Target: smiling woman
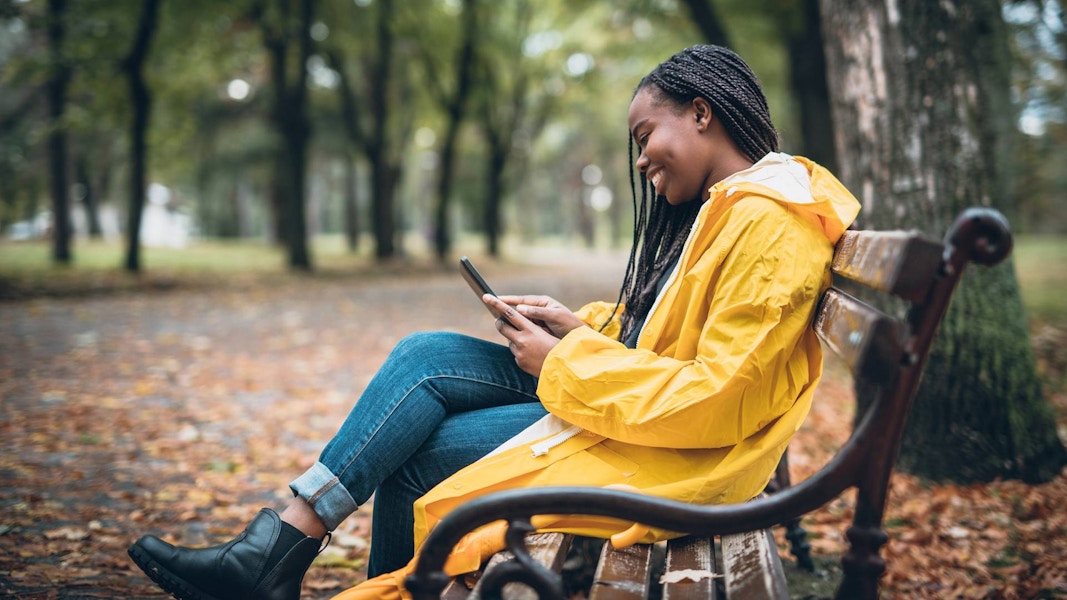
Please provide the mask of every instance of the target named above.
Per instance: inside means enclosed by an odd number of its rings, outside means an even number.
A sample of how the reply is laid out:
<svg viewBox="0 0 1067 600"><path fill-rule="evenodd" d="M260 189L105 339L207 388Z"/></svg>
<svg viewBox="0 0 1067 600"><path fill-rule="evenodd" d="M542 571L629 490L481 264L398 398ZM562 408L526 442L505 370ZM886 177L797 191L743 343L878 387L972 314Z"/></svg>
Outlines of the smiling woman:
<svg viewBox="0 0 1067 600"><path fill-rule="evenodd" d="M420 332L399 342L315 463L289 485L294 497L280 515L265 507L240 537L207 550L176 547L150 535L130 546L130 555L156 582L178 597L298 598L301 580L326 535L375 494L369 580L341 595L345 598L399 598L414 553L437 522L457 505L495 490L551 485L625 486L653 495L701 504L742 503L763 491L786 446L807 413L822 367L821 348L809 323L820 294L828 285L832 245L858 214L858 203L831 174L812 162L777 152L778 142L759 83L744 61L725 48L699 45L676 54L641 81L630 108L629 123L642 193L633 192L636 213L633 247L619 296L614 302L592 302L574 312L546 295L482 296L503 317L496 324L506 346L447 332ZM563 515L548 528L610 538L618 545L666 539L671 533L612 521L591 523ZM482 558L504 547L494 530L481 530L456 547L448 568L453 574L476 570Z"/></svg>

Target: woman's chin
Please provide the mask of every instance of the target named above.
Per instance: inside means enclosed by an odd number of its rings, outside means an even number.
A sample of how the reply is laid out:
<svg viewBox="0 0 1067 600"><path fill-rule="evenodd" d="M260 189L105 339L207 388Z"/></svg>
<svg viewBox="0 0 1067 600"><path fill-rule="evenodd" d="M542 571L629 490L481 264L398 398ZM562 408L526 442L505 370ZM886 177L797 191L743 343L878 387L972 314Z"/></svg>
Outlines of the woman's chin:
<svg viewBox="0 0 1067 600"><path fill-rule="evenodd" d="M693 201L696 198L680 198L675 196L672 194L670 195L659 195L659 198L663 199L669 204L673 206L679 206Z"/></svg>

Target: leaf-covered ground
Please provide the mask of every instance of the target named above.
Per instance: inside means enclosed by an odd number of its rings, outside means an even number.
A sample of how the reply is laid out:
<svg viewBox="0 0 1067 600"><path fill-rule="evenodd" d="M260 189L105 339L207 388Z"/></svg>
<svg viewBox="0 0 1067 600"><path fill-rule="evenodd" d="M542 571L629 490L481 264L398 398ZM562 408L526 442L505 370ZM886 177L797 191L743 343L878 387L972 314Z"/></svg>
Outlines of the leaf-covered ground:
<svg viewBox="0 0 1067 600"><path fill-rule="evenodd" d="M126 289L117 293L70 294L0 302L0 596L14 598L164 598L129 560L124 549L139 536L150 532L184 545L206 545L233 537L261 506L280 507L288 497L287 483L312 463L397 339L414 330L445 328L494 339L491 321L453 270L410 265L306 277L277 276ZM889 571L885 579L886 597L1028 598L1067 595L1067 474L1041 487L1005 481L983 486L931 486L896 475L887 518ZM499 292L546 292L574 307L589 299L613 299L622 268L617 256L521 266L486 263L486 275ZM813 414L791 451L795 480L810 474L848 434L850 385L833 372L820 391ZM325 598L363 579L372 505L344 523L306 578L303 598ZM841 551L850 504L840 499L806 519L816 553L831 556Z"/></svg>

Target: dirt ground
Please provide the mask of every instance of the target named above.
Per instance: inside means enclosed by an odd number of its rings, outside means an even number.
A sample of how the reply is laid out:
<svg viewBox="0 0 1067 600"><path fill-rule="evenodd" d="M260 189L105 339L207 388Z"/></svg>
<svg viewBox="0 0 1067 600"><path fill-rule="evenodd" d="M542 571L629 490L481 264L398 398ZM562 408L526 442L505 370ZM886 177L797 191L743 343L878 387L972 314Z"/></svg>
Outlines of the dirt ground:
<svg viewBox="0 0 1067 600"><path fill-rule="evenodd" d="M409 331L444 328L496 340L492 322L453 269L396 264L355 273L297 277L285 275L203 283L0 302L0 596L8 598L164 598L127 557L125 548L141 534L156 534L183 545L205 545L233 537L262 506L279 507L288 497L287 483L313 463L391 347ZM889 529L887 597L960 597L995 598L1067 596L1063 503L1067 496L1067 476L1041 487L1003 482L986 486L925 486L905 476L895 477ZM486 277L500 293L547 293L573 307L591 299L614 299L622 273L624 256L551 256L523 266L483 263ZM306 579L303 598L326 598L363 579L372 506L367 506L343 524ZM796 479L811 473L847 434L849 385L829 376L791 455ZM817 554L830 557L841 550L849 503L839 500L807 520Z"/></svg>
<svg viewBox="0 0 1067 600"><path fill-rule="evenodd" d="M497 340L491 319L455 271L422 265L396 265L348 275L283 276L173 287L165 291L101 293L0 302L0 596L16 598L160 598L160 594L125 555L127 545L146 532L189 546L231 538L263 506L279 507L288 497L287 483L314 462L390 349L403 336L415 330L448 329ZM482 262L483 272L499 293L544 292L575 307L587 300L615 298L625 256L584 256L580 263L562 255L523 267ZM325 598L363 579L369 532L370 505L345 522L306 580L304 598Z"/></svg>

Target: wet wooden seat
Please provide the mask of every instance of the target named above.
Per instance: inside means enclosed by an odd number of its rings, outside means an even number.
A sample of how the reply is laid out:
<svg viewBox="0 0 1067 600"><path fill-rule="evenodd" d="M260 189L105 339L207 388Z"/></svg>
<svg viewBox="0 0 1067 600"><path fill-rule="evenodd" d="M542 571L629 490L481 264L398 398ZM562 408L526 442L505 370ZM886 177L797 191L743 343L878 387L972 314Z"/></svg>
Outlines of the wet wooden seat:
<svg viewBox="0 0 1067 600"><path fill-rule="evenodd" d="M886 566L879 550L888 538L881 527L889 480L907 418L934 336L962 273L969 263L995 265L1009 255L1013 241L1006 220L994 210L971 208L959 215L941 243L906 231L847 231L836 246L832 266L836 284L823 294L812 324L822 341L847 364L867 402L865 411L845 444L828 464L796 486L779 485L777 490L746 503L721 506L696 506L622 491L577 487L557 487L507 491L481 497L455 509L434 528L422 549L415 573L406 582L414 598L565 598L560 570L572 537L556 533L534 533L529 518L539 514L577 514L609 516L689 535L657 546L641 545L617 550L604 543L589 597L594 599L645 598L659 593L664 598L788 598L784 573L770 528L781 523L793 523L853 487L857 490L853 522L846 533L851 547L842 558L843 578L836 596L843 599L873 599L878 597L878 581ZM452 546L467 532L501 518L509 523L508 550L494 557L472 590L445 575L441 568ZM876 309L837 287L842 278L856 286L901 299L908 307L901 319Z"/></svg>

